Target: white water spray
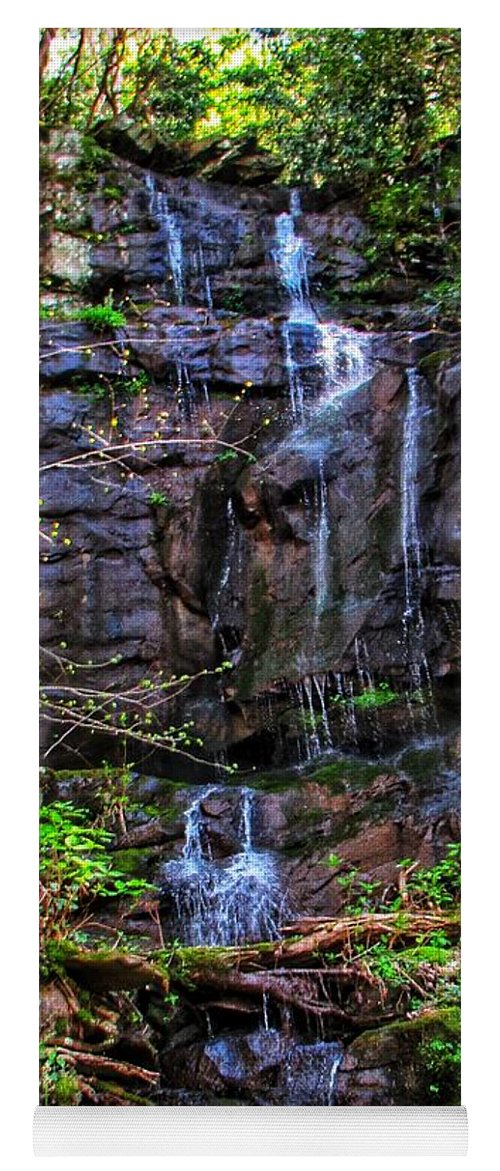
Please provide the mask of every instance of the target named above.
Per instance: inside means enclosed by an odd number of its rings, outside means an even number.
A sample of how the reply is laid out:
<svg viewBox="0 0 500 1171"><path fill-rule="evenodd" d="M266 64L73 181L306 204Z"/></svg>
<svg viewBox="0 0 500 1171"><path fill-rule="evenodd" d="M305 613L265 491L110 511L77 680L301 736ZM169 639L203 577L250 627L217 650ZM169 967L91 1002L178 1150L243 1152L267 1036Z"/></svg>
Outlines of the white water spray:
<svg viewBox="0 0 500 1171"><path fill-rule="evenodd" d="M240 790L240 801L238 834L240 850L228 859L213 859L204 803L214 792L226 792L210 786L198 796L186 812L186 839L181 858L168 862L164 869L165 893L170 896L174 909L174 928L185 944L223 946L258 940L277 939L285 909L274 857L268 852L257 851L254 846L252 832L253 792L247 788Z"/></svg>
<svg viewBox="0 0 500 1171"><path fill-rule="evenodd" d="M166 263L170 270L177 302L181 306L184 302L184 283L185 263L182 236L180 223L177 217L170 209L166 192L158 188L156 181L150 173L146 178L146 183L150 196L150 213L153 218L157 219L164 236L166 249L165 256Z"/></svg>

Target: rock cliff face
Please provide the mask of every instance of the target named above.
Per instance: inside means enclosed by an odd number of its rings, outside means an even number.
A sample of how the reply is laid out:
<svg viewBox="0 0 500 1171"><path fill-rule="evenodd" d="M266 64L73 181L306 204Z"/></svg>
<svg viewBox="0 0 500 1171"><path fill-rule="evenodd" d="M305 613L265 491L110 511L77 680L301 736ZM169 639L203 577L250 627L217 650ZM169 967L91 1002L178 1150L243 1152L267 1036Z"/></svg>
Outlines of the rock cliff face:
<svg viewBox="0 0 500 1171"><path fill-rule="evenodd" d="M43 508L47 540L43 548L42 638L52 681L61 654L80 663L103 663L99 677L103 685L129 686L153 669L192 674L230 660L234 670L224 685L202 681L190 695L190 709L209 752L229 749L238 760L277 764L305 759L331 744L371 748L396 741L412 727L433 728L450 706L457 679L457 427L458 369L455 338L434 331L401 329L402 306L393 306L384 329L364 314L355 328L333 318L323 292L332 285L346 293L364 270L363 246L369 235L357 208L343 203L327 207L314 192L291 208L289 192L276 186L251 189L182 178L167 179L120 160L108 158L92 192L81 162L80 141L53 141L45 168L42 266L46 315L41 327ZM88 295L123 301L127 325L98 333L74 314ZM361 702L367 690L374 694L373 704ZM297 272L308 289L293 286ZM381 704L383 685L393 701Z"/></svg>

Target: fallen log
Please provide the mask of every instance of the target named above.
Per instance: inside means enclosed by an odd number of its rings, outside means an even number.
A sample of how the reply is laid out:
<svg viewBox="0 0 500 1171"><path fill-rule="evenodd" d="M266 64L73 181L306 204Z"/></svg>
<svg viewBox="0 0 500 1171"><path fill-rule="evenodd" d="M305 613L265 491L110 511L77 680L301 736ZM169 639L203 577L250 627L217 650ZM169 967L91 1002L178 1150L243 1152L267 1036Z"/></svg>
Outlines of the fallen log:
<svg viewBox="0 0 500 1171"><path fill-rule="evenodd" d="M435 912L373 913L334 920L326 919L298 921L283 930L285 938L274 942L243 945L236 947L197 947L181 948L173 959L171 970L172 981L182 981L184 971L187 979L194 983L202 982L207 969L228 970L235 968L241 971L258 971L278 966L295 968L306 962L317 964L323 962L321 958L327 952L334 952L340 962L350 962L353 944L366 946L382 937L387 939L389 947L406 946L421 937L425 938L437 931L443 932L453 943L459 938L459 920L457 915Z"/></svg>
<svg viewBox="0 0 500 1171"><path fill-rule="evenodd" d="M292 924L283 931L285 938L276 941L224 947L197 946L166 948L147 956L116 952L75 951L66 957L64 963L67 974L82 986L98 992L130 990L151 986L166 995L171 985L186 990L202 987L221 987L229 972L236 971L239 975L272 971L282 979L289 979L293 973L299 975L305 964L309 974L316 969L328 971L338 979L347 982L368 980L367 973L353 963L353 945L368 947L379 938L386 938L388 948L393 949L409 945L417 939L421 942L438 930L455 943L459 934L459 920L457 914L421 911L416 913L403 912L373 913L334 920L309 918ZM326 953L332 953L336 961L334 969L324 958Z"/></svg>

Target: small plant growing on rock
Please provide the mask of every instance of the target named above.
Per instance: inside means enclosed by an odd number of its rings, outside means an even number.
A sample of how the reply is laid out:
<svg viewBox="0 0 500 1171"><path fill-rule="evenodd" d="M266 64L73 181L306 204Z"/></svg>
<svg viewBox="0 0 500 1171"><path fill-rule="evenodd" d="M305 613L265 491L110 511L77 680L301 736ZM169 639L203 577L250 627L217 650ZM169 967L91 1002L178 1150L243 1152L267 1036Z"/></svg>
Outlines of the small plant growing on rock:
<svg viewBox="0 0 500 1171"><path fill-rule="evenodd" d="M107 302L101 305L87 307L78 311L77 315L78 319L86 322L99 332L108 329L121 327L127 324L126 318L120 310L115 309L112 305Z"/></svg>
<svg viewBox="0 0 500 1171"><path fill-rule="evenodd" d="M353 697L351 702L353 706L362 709L378 708L389 704L393 702L398 698L397 693L392 690L387 682L382 682L371 689L365 691L360 694Z"/></svg>
<svg viewBox="0 0 500 1171"><path fill-rule="evenodd" d="M148 503L152 506L157 507L167 507L170 503L169 499L166 494L160 491L152 490L149 494L147 498Z"/></svg>
<svg viewBox="0 0 500 1171"><path fill-rule="evenodd" d="M244 312L244 301L243 292L240 286L237 285L224 291L221 298L222 308L229 312L242 313Z"/></svg>
<svg viewBox="0 0 500 1171"><path fill-rule="evenodd" d="M56 1049L41 1043L40 1048L40 1100L43 1105L69 1106L79 1104L81 1096L79 1082L75 1074L68 1066L63 1056Z"/></svg>
<svg viewBox="0 0 500 1171"><path fill-rule="evenodd" d="M224 464L232 461L238 458L239 454L237 451L230 449L217 454L214 458L214 462L220 464Z"/></svg>

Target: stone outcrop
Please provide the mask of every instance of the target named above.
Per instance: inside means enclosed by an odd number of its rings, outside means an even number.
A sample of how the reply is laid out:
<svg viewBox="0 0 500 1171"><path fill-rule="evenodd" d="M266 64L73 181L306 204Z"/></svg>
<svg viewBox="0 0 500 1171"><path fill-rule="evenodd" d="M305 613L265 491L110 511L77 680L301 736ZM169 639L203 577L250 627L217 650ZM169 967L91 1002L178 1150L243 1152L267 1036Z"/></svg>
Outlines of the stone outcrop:
<svg viewBox="0 0 500 1171"><path fill-rule="evenodd" d="M460 1040L459 1010L449 1008L440 1010L432 1010L413 1021L397 1022L372 1032L362 1033L346 1051L339 1068L336 1085L336 1101L338 1105L372 1106L425 1105L460 1105L460 1066L451 1054ZM436 1041L441 1058L439 1072L436 1072L436 1057L431 1044Z"/></svg>

